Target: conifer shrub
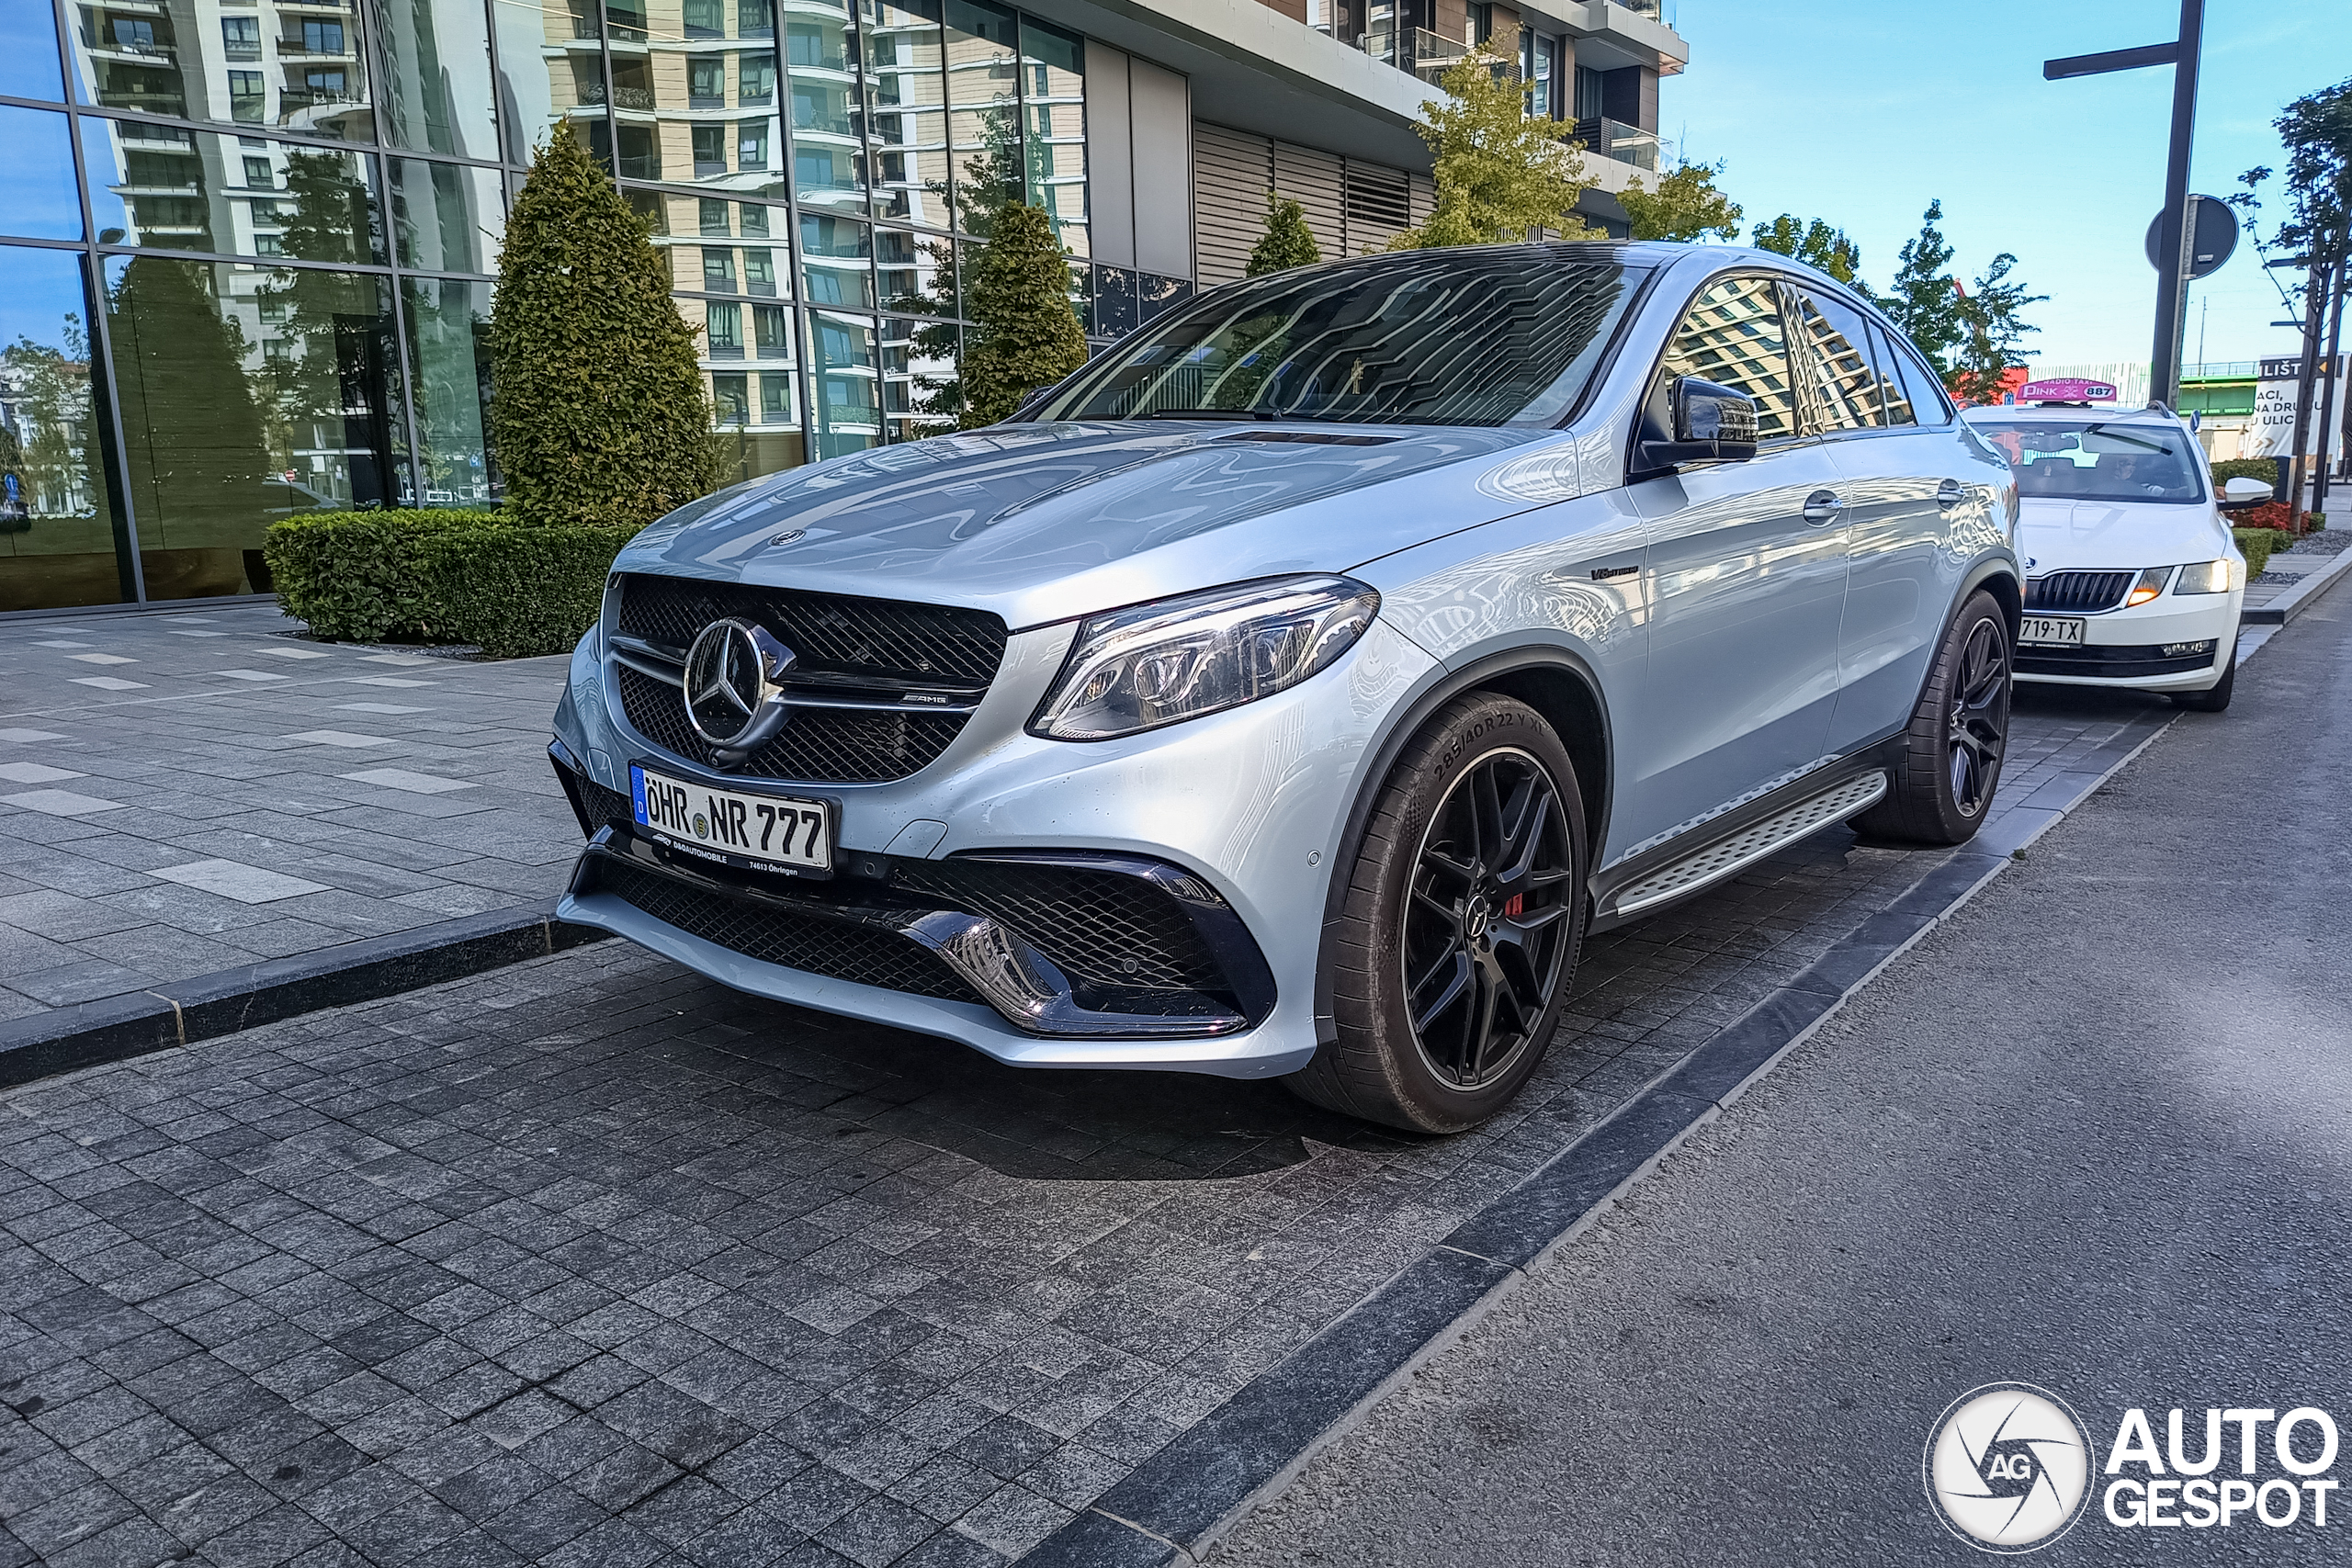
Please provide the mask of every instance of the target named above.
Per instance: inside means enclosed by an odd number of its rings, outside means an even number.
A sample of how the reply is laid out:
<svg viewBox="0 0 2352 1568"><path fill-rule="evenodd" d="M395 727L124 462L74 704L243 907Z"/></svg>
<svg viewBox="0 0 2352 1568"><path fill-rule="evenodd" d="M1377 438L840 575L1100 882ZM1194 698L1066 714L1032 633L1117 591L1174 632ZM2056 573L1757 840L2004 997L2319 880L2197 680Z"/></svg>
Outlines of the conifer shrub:
<svg viewBox="0 0 2352 1568"><path fill-rule="evenodd" d="M973 327L958 367L959 422L967 430L995 423L1011 415L1030 393L1062 378L1083 365L1088 355L1083 332L1069 299L1069 259L1043 209L1014 201L995 212L989 237L972 264L967 293Z"/></svg>
<svg viewBox="0 0 2352 1568"><path fill-rule="evenodd" d="M1264 231L1250 256L1244 276L1256 277L1317 264L1323 259L1298 200L1281 197L1271 186L1267 191Z"/></svg>

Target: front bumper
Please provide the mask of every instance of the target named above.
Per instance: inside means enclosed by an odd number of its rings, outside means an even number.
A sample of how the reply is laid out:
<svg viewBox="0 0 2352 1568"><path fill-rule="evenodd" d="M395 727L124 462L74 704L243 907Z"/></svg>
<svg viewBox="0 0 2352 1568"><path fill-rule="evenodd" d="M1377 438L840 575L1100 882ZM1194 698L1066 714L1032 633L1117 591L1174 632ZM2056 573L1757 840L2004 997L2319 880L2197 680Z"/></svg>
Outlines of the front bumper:
<svg viewBox="0 0 2352 1568"><path fill-rule="evenodd" d="M591 839L558 917L618 933L733 987L764 997L954 1039L1012 1065L1186 1070L1254 1078L1298 1070L1317 1049L1313 1001L1329 863L1379 722L1436 669L1426 655L1377 623L1348 658L1290 692L1220 715L1118 741L1081 744L1040 740L1022 728L1067 652L1069 626L1014 635L990 693L939 760L908 778L882 784L811 785L711 773L651 745L626 726L591 636L576 653L557 723L557 766ZM634 761L726 787L825 796L836 806L838 876L830 884L712 866L652 844L628 822L628 765ZM980 867L1126 878L1150 895L1143 905L1122 903L1118 884L1090 883L1126 914L1089 922L1089 893L1035 897L976 885Z"/></svg>
<svg viewBox="0 0 2352 1568"><path fill-rule="evenodd" d="M2242 589L2224 594L2178 596L2168 592L2144 605L2086 615L2084 644L2061 646L2020 645L2014 653L2018 682L2143 690L2156 693L2205 691L2218 683L2229 668L2238 631L2244 594Z"/></svg>

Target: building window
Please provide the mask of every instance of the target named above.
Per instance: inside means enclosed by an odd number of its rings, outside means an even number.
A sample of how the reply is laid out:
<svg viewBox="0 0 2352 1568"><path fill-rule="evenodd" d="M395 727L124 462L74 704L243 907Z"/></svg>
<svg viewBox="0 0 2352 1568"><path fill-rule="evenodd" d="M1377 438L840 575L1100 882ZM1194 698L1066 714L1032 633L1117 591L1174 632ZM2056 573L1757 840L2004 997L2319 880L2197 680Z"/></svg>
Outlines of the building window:
<svg viewBox="0 0 2352 1568"><path fill-rule="evenodd" d="M743 352L741 334L741 308L737 305L713 302L707 307L707 338L708 355L713 358L741 358Z"/></svg>
<svg viewBox="0 0 2352 1568"><path fill-rule="evenodd" d="M705 247L702 252L703 268L703 288L708 292L734 293L736 289L731 249Z"/></svg>
<svg viewBox="0 0 2352 1568"><path fill-rule="evenodd" d="M743 105L767 104L773 101L775 88L776 68L775 56L771 52L762 53L747 53L740 57L739 73L739 99Z"/></svg>
<svg viewBox="0 0 2352 1568"><path fill-rule="evenodd" d="M695 126L691 128L694 172L695 177L706 177L727 173L725 152L727 133L724 126Z"/></svg>
<svg viewBox="0 0 2352 1568"><path fill-rule="evenodd" d="M788 359L791 355L789 311L781 305L753 306L753 325L757 339L757 356L765 359Z"/></svg>
<svg viewBox="0 0 2352 1568"><path fill-rule="evenodd" d="M1605 90L1602 72L1580 66L1575 70L1575 116L1579 119L1600 118L1604 114Z"/></svg>
<svg viewBox="0 0 2352 1568"><path fill-rule="evenodd" d="M270 160L266 157L245 156L243 160L244 182L249 188L261 189L271 189L275 187L275 175Z"/></svg>
<svg viewBox="0 0 2352 1568"><path fill-rule="evenodd" d="M346 98L347 73L341 68L310 68L303 73L304 90L312 103L342 102Z"/></svg>
<svg viewBox="0 0 2352 1568"><path fill-rule="evenodd" d="M684 31L687 38L716 38L724 36L724 0L684 0L683 10Z"/></svg>
<svg viewBox="0 0 2352 1568"><path fill-rule="evenodd" d="M712 378L716 423L720 427L741 426L749 423L747 376L739 374L715 374Z"/></svg>
<svg viewBox="0 0 2352 1568"><path fill-rule="evenodd" d="M774 34L774 17L772 0L738 0L738 35L744 39L772 38Z"/></svg>
<svg viewBox="0 0 2352 1568"><path fill-rule="evenodd" d="M760 422L765 423L786 423L793 421L790 373L768 372L759 376L760 394Z"/></svg>
<svg viewBox="0 0 2352 1568"><path fill-rule="evenodd" d="M266 118L266 92L263 73L258 72L231 71L228 75L232 119L242 122L263 122Z"/></svg>
<svg viewBox="0 0 2352 1568"><path fill-rule="evenodd" d="M345 52L345 37L343 25L339 21L305 19L302 24L302 48L305 52L313 54L340 55Z"/></svg>
<svg viewBox="0 0 2352 1568"><path fill-rule="evenodd" d="M747 248L744 252L744 278L747 291L755 295L773 295L776 292L775 274L771 251L759 248Z"/></svg>
<svg viewBox="0 0 2352 1568"><path fill-rule="evenodd" d="M260 38L258 18L250 17L222 17L221 23L225 58L233 61L254 61L260 59Z"/></svg>
<svg viewBox="0 0 2352 1568"><path fill-rule="evenodd" d="M254 241L254 254L260 256L274 257L283 255L281 237L277 234L256 234Z"/></svg>
<svg viewBox="0 0 2352 1568"><path fill-rule="evenodd" d="M689 65L689 107L724 107L724 58L694 59Z"/></svg>
<svg viewBox="0 0 2352 1568"><path fill-rule="evenodd" d="M118 17L112 19L111 29L117 49L126 52L138 53L154 53L156 39L153 22L145 19Z"/></svg>
<svg viewBox="0 0 2352 1568"><path fill-rule="evenodd" d="M765 120L741 122L738 128L738 168L745 170L764 170L768 164L769 122Z"/></svg>
<svg viewBox="0 0 2352 1568"><path fill-rule="evenodd" d="M768 211L765 207L747 203L741 206L741 232L746 236L766 236L770 233Z"/></svg>
<svg viewBox="0 0 2352 1568"><path fill-rule="evenodd" d="M704 197L699 199L699 231L705 235L728 235L730 231L729 224L729 203L723 199Z"/></svg>

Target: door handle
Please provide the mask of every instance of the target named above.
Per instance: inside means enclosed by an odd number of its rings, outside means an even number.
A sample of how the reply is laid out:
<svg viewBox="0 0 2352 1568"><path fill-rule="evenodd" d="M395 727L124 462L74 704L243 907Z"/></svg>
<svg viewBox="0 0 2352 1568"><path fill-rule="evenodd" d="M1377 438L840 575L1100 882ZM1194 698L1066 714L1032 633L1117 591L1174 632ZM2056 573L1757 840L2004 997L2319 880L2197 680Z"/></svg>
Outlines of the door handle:
<svg viewBox="0 0 2352 1568"><path fill-rule="evenodd" d="M1835 492L1826 490L1815 491L1807 497L1801 514L1808 525L1826 525L1835 520L1843 508L1843 502Z"/></svg>
<svg viewBox="0 0 2352 1568"><path fill-rule="evenodd" d="M1948 509L1961 504L1967 493L1957 479L1946 479L1940 484L1936 493L1936 499L1939 507Z"/></svg>

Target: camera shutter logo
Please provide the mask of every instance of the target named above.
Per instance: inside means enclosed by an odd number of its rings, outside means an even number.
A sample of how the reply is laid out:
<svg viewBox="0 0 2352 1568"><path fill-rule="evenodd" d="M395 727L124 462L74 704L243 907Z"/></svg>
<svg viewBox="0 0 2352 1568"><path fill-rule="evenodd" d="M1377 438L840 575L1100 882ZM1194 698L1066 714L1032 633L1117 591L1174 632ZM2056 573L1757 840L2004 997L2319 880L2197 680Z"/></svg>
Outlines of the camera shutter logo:
<svg viewBox="0 0 2352 1568"><path fill-rule="evenodd" d="M2095 1457L2086 1429L2060 1397L2032 1384L2006 1382L1973 1389L1949 1405L1930 1430L1923 1459L1924 1488L1944 1526L1973 1547L1999 1555L2036 1551L2063 1536L2080 1517L2089 1498Z"/></svg>

